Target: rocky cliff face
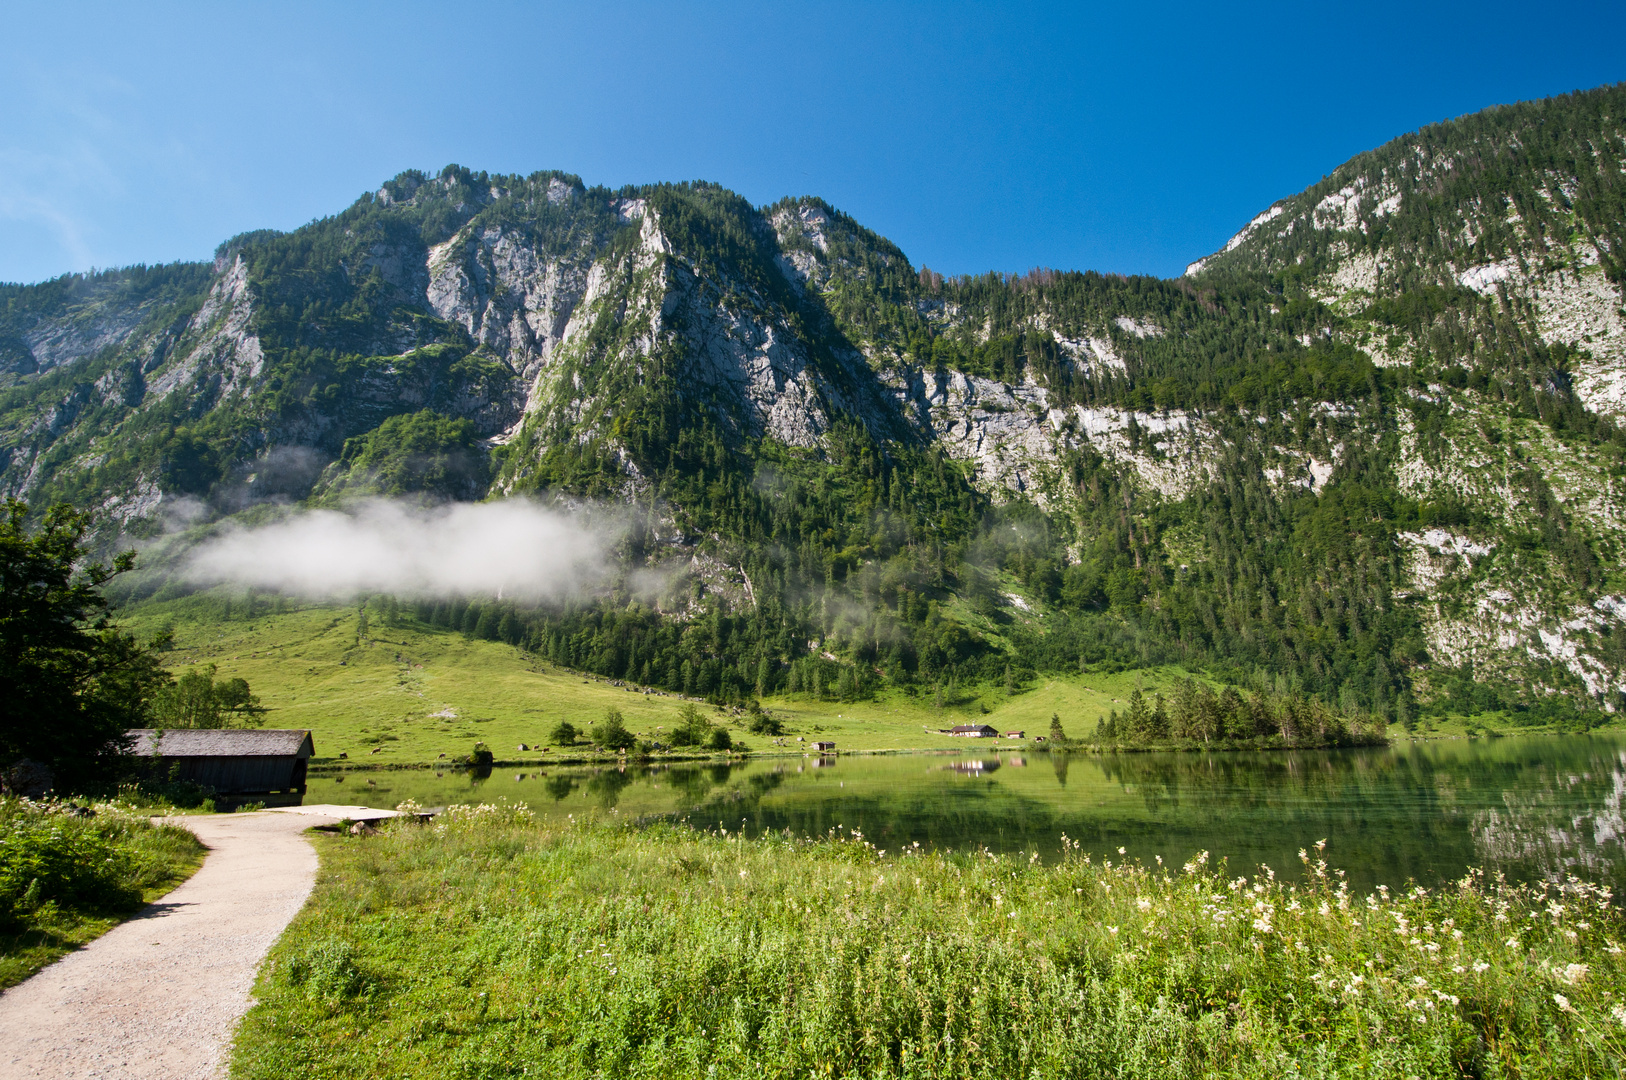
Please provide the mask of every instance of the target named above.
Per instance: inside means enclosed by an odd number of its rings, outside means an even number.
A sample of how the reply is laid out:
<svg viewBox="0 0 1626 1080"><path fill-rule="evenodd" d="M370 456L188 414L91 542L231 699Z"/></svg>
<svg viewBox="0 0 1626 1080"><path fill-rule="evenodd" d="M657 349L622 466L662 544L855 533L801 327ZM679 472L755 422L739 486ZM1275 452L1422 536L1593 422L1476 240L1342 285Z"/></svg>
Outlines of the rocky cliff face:
<svg viewBox="0 0 1626 1080"><path fill-rule="evenodd" d="M228 513L258 501L305 499L346 444L393 416L425 409L470 421L495 452L497 490L586 488L601 496L646 497L654 484L651 442L704 426L735 451L768 443L820 462L845 423L862 430L882 454L936 451L993 503L1026 502L1072 526L1064 561L1088 546L1099 492L1080 477L1099 469L1116 478L1129 535L1161 535L1157 551L1133 550L1173 576L1222 559L1180 509L1244 475L1284 506L1358 481L1423 505L1467 506L1454 523L1399 531L1390 552L1438 662L1539 687L1563 672L1606 701L1625 690L1621 464L1609 418L1626 418L1626 301L1621 290L1622 92L1613 89L1568 105L1499 110L1407 137L1346 164L1317 186L1273 205L1178 282L1055 273L943 281L826 203L806 198L757 209L723 190L694 184L605 191L558 173L496 178L450 167L436 177L405 173L341 214L291 234L252 234L226 243L213 264L6 290L0 316L0 434L7 494L91 502L129 529L151 528L179 500ZM725 542L710 554L719 581L746 580ZM682 536L683 507L673 507L665 527ZM1367 359L1394 378L1360 376Z"/></svg>

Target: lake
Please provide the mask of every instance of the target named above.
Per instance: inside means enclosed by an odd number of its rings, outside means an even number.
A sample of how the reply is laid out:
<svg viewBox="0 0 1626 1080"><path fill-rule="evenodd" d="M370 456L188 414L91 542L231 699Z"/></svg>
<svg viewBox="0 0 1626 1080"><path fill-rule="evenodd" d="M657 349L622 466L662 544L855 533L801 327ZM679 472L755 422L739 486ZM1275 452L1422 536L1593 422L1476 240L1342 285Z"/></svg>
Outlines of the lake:
<svg viewBox="0 0 1626 1080"><path fill-rule="evenodd" d="M1098 857L1156 859L1178 866L1202 849L1250 875L1262 863L1283 875L1299 872L1298 851L1326 839L1326 858L1358 888L1441 883L1479 865L1522 880L1574 873L1626 893L1622 797L1626 790L1626 732L1580 735L1406 743L1379 749L1258 753L1073 755L978 747L954 753L753 759L742 764L503 769L482 777L459 771L356 772L312 777L305 800L390 807L409 798L426 805L521 800L546 817L609 815L625 820L679 818L701 827L814 836L854 828L883 849L911 845L1057 856L1064 834Z"/></svg>

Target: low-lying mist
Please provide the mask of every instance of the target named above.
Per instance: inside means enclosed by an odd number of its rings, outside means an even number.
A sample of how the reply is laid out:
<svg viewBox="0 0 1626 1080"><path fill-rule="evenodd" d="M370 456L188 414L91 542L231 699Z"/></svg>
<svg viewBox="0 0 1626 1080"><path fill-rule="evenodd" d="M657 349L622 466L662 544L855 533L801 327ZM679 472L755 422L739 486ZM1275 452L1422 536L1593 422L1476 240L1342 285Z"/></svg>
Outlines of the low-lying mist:
<svg viewBox="0 0 1626 1080"><path fill-rule="evenodd" d="M403 597L488 594L529 601L559 600L603 582L614 569L613 547L625 532L625 521L544 507L524 499L423 508L386 500L370 500L342 510L306 510L265 526L231 528L203 542L188 556L185 576L201 584L228 583L315 598L341 598L365 592L387 592Z"/></svg>

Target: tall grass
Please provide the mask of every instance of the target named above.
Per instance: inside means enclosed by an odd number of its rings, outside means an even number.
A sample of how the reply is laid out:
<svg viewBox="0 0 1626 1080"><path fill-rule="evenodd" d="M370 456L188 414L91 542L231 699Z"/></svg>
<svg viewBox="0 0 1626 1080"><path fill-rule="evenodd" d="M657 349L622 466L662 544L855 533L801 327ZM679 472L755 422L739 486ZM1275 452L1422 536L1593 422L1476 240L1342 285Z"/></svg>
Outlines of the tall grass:
<svg viewBox="0 0 1626 1080"><path fill-rule="evenodd" d="M0 989L15 984L72 949L100 935L139 906L171 889L200 866L205 849L190 831L172 826L156 826L145 816L117 802L80 807L64 801L0 798Z"/></svg>
<svg viewBox="0 0 1626 1080"><path fill-rule="evenodd" d="M1195 857L1184 867L1093 862L1071 845L1059 865L1028 858L881 850L845 831L811 842L580 823L543 827L522 806L454 809L431 826L393 825L377 836L326 840L316 896L275 950L237 1040L234 1077L780 1077L1619 1076L1626 1068L1626 925L1605 892L1575 879L1526 889L1475 873L1446 888L1355 896L1317 852L1304 852L1307 873L1293 884Z"/></svg>

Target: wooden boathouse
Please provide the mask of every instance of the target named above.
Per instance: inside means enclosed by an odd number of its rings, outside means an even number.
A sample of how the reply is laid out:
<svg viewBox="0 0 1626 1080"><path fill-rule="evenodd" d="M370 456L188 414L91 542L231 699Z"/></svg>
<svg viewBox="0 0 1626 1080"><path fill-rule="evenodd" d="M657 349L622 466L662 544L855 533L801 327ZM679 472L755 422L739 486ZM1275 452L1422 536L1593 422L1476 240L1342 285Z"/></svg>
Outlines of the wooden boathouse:
<svg viewBox="0 0 1626 1080"><path fill-rule="evenodd" d="M213 790L218 808L260 801L269 806L300 805L305 794L308 761L315 751L310 730L206 729L132 729L127 732L129 753L142 764L139 771L156 779L178 779Z"/></svg>

